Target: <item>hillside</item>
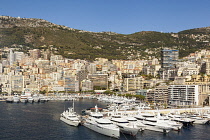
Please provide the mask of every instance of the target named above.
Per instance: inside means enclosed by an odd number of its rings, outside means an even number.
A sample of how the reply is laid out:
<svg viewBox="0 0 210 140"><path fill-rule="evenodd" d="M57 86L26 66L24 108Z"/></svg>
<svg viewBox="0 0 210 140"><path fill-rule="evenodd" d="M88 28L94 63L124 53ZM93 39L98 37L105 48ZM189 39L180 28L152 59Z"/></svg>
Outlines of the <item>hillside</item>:
<svg viewBox="0 0 210 140"><path fill-rule="evenodd" d="M159 56L160 49L163 47L166 47L180 50L180 57L185 56L192 52L194 52L197 50L209 47L210 35L210 27L200 28L195 29L187 30L177 33L165 33L150 31L137 32L132 34L127 35L110 32L87 32L89 31L78 30L64 26L54 24L42 19L24 18L17 18L5 16L0 16L0 47L6 47L16 46L23 45L22 50L25 51L28 49L39 48L44 45L48 46L50 45L55 48L53 52L57 54L60 54L66 57L76 59L76 58L93 60L98 57L102 57L110 59L133 59L146 58L149 56Z"/></svg>

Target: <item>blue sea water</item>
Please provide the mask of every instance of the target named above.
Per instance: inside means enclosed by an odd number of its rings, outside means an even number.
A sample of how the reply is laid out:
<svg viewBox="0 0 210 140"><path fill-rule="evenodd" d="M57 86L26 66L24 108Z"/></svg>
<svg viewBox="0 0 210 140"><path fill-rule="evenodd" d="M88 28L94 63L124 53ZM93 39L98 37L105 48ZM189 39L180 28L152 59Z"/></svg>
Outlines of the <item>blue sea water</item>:
<svg viewBox="0 0 210 140"><path fill-rule="evenodd" d="M63 111L72 106L72 101L50 101L45 103L35 103L31 104L29 103L25 104L21 103L12 103L0 102L0 139L3 140L102 140L115 139L97 133L83 126L76 127L70 126L61 121L60 120L60 115ZM121 134L120 140L210 140L210 125L195 125L187 128L183 128L180 132L172 131L167 134L145 130L144 132L139 132L136 137L132 136ZM97 104L98 106L103 108L107 105L96 100L82 99L75 101L75 111L80 114L82 109L93 107Z"/></svg>

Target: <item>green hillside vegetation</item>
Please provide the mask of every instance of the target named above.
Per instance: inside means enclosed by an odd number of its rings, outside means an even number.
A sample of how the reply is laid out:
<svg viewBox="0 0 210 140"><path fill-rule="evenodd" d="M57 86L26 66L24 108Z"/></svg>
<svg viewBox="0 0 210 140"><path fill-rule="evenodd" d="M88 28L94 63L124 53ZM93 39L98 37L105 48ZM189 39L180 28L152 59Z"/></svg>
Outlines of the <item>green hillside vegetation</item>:
<svg viewBox="0 0 210 140"><path fill-rule="evenodd" d="M109 60L114 59L120 59L124 60L129 59L139 59L146 58L149 56L153 56L160 57L160 48L167 47L173 49L179 49L180 53L180 57L185 56L200 49L208 49L209 45L210 37L210 32L209 28L206 28L186 30L178 33L164 33L151 31L147 31L139 32L127 35L114 33L110 32L99 32L101 33L83 31L74 29L72 30L59 26L54 25L45 21L40 22L42 26L34 27L30 27L30 22L34 22L39 19L30 20L24 19L24 24L27 21L27 26L21 25L21 19L17 20L20 25L15 26L12 22L4 19L3 22L6 25L12 25L7 28L0 28L0 47L10 47L13 45L23 45L23 51L26 51L26 48L31 49L39 48L43 48L43 45L47 46L51 45L58 49L53 51L56 54L60 54L68 58L93 60L99 57L108 58ZM199 34L199 36L192 36L192 34ZM49 24L49 26L45 25Z"/></svg>

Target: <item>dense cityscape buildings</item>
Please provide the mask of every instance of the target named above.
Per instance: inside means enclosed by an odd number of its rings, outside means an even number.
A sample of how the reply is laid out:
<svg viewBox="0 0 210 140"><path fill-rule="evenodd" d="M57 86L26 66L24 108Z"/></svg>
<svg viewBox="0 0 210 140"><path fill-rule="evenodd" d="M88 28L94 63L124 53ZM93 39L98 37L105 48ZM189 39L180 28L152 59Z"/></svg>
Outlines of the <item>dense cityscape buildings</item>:
<svg viewBox="0 0 210 140"><path fill-rule="evenodd" d="M29 91L33 94L37 93L78 92L84 92L96 90L99 91L99 90L103 91L108 90L117 92L119 94L123 94L127 93L145 96L145 100L149 102L164 104L175 106L177 105L181 106L190 105L208 105L209 103L210 86L209 82L210 60L210 51L206 50L201 50L200 52L196 52L184 58L179 59L179 51L165 48L161 52L161 57L160 59L152 57L148 60L110 60L103 58L98 58L94 61L90 61L77 59L70 59L64 58L60 55L55 55L48 50L42 50L36 49L30 50L26 53L20 52L15 48L3 48L1 51L0 76L0 81L2 93L11 95L18 92L20 94Z"/></svg>

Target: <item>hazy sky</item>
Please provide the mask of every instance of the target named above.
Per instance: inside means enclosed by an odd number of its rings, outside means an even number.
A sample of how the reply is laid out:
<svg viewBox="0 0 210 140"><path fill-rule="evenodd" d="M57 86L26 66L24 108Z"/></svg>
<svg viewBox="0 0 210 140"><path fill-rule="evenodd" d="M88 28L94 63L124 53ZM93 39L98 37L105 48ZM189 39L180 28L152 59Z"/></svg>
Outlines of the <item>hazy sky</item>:
<svg viewBox="0 0 210 140"><path fill-rule="evenodd" d="M210 0L0 0L0 15L12 16L13 17L37 18L44 19L48 21L56 24L63 25L76 29L97 32L106 31L110 31L125 34L129 34L141 31L147 31L178 32L183 30L202 27L206 27L210 26Z"/></svg>

